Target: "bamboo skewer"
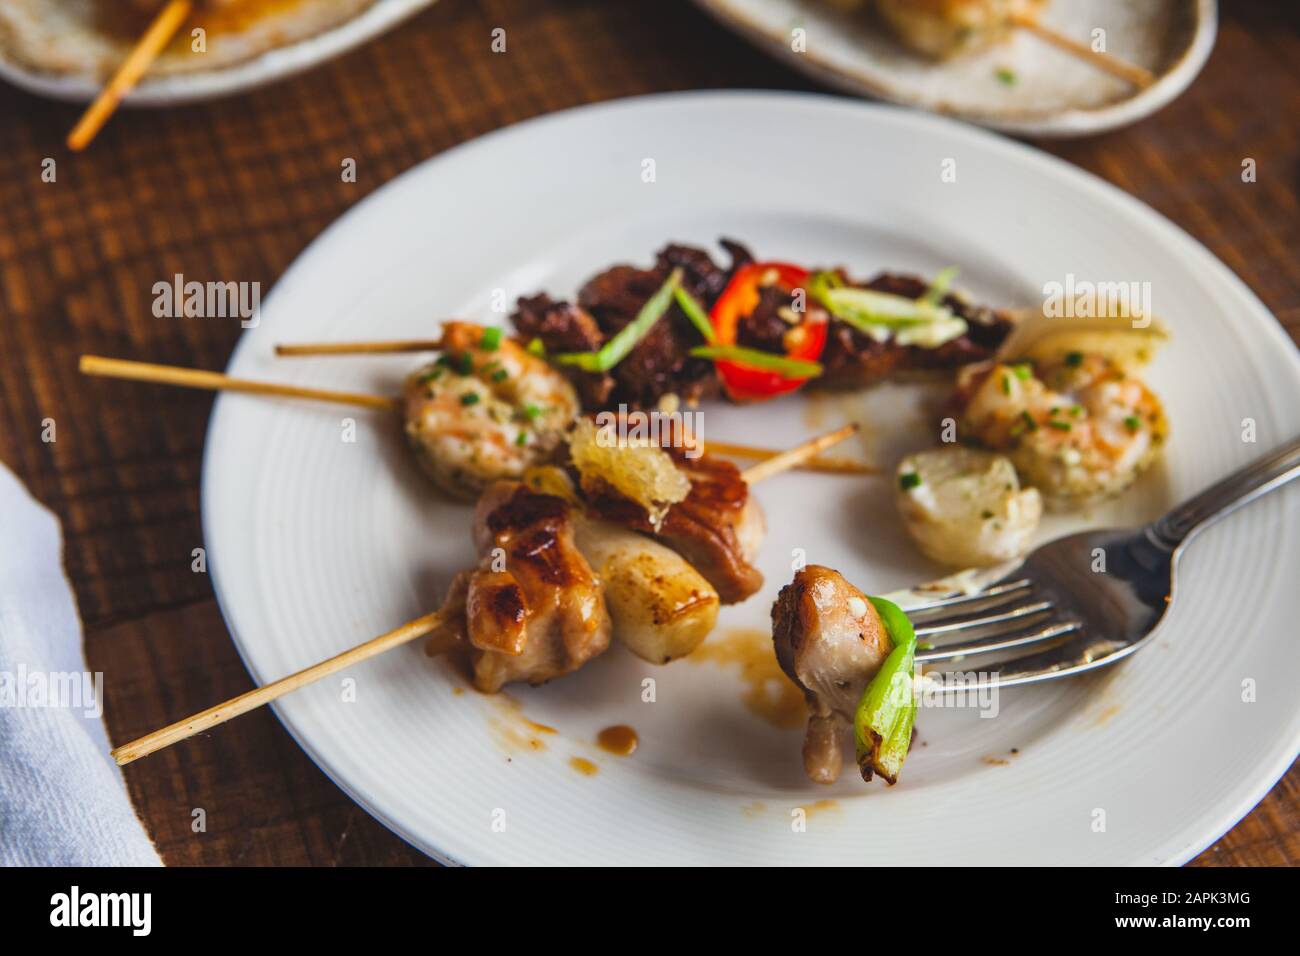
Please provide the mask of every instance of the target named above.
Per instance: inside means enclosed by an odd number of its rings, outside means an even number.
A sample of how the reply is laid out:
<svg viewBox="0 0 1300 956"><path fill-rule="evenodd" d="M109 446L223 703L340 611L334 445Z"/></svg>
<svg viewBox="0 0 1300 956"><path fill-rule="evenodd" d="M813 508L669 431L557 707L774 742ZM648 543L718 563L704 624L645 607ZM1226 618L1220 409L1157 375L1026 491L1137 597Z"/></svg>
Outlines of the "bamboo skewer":
<svg viewBox="0 0 1300 956"><path fill-rule="evenodd" d="M401 353L410 352L439 351L443 348L441 339L413 339L401 340L319 343L279 344L275 345L275 351L278 356L310 356Z"/></svg>
<svg viewBox="0 0 1300 956"><path fill-rule="evenodd" d="M116 748L110 752L118 765L124 765L239 716L332 674L426 635L440 624L440 612L433 612L410 621L393 630L293 674L252 690Z"/></svg>
<svg viewBox="0 0 1300 956"><path fill-rule="evenodd" d="M1111 54L1097 52L1088 45L1042 24L1033 18L1021 16L1013 19L1014 25L1030 32L1043 41L1063 51L1082 59L1097 68L1143 89L1153 85L1157 78L1150 70L1128 62Z"/></svg>
<svg viewBox="0 0 1300 956"><path fill-rule="evenodd" d="M114 75L83 114L65 141L71 151L80 151L86 147L113 114L123 99L135 86L190 14L192 5L190 0L169 0L166 6L160 11Z"/></svg>
<svg viewBox="0 0 1300 956"><path fill-rule="evenodd" d="M231 391L282 397L299 398L387 410L395 409L398 402L385 396L319 389L241 379L214 372L83 354L78 365L83 374L170 385L212 391Z"/></svg>
<svg viewBox="0 0 1300 956"><path fill-rule="evenodd" d="M781 472L795 468L813 458L819 452L846 439L858 431L858 424L849 424L829 433L816 437L754 465L742 472L741 477L749 484L754 484Z"/></svg>
<svg viewBox="0 0 1300 956"><path fill-rule="evenodd" d="M873 475L879 473L879 468L847 458L814 455L801 461L797 467L807 471L831 474L855 475ZM733 457L759 460L763 462L770 461L788 453L752 446L709 440L705 440L704 447L707 452Z"/></svg>
<svg viewBox="0 0 1300 956"><path fill-rule="evenodd" d="M124 765L219 725L337 672L429 634L441 624L441 612L435 611L412 620L395 629L318 663L233 698L113 749L110 753L118 765ZM849 425L800 444L750 468L741 474L748 484L753 484L805 462L818 452L847 438L857 431L857 425Z"/></svg>
<svg viewBox="0 0 1300 956"><path fill-rule="evenodd" d="M387 396L319 389L236 378L215 372L91 355L82 355L78 366L83 374L214 391L231 391L280 397L297 398L392 411L399 407L399 402ZM876 470L867 465L847 459L812 456L802 459L798 466L806 470L835 474L873 474ZM768 461L789 453L750 446L710 441L705 443L708 450L724 455Z"/></svg>

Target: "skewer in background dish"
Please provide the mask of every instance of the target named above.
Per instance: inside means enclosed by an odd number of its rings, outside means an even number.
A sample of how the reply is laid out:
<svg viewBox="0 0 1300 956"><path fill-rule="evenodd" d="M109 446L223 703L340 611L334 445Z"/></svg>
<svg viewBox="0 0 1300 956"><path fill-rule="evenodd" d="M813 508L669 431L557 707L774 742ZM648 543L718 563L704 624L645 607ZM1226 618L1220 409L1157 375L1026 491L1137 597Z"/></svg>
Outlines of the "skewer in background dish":
<svg viewBox="0 0 1300 956"><path fill-rule="evenodd" d="M193 5L191 0L168 0L115 73L81 117L68 136L66 142L67 147L74 152L84 150L111 117L122 101L137 84L191 13Z"/></svg>
<svg viewBox="0 0 1300 956"><path fill-rule="evenodd" d="M1043 24L1041 19L1048 0L876 0L874 5L878 15L900 41L910 49L931 59L945 60L986 49L1007 42L1017 30L1023 30L1063 52L1143 90L1156 82L1156 76L1149 70L1108 53L1097 52L1090 46ZM835 0L834 6L856 11L868 5L865 0Z"/></svg>

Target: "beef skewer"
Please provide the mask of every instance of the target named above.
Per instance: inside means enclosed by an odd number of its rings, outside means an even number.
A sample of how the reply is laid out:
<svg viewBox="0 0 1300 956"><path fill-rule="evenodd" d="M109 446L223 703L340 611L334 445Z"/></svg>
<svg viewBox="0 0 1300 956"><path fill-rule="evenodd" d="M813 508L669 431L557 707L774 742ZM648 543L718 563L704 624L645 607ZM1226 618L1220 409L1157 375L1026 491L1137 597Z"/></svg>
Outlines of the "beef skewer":
<svg viewBox="0 0 1300 956"><path fill-rule="evenodd" d="M723 239L732 263L723 269L702 249L674 243L659 251L652 269L617 264L586 281L573 302L557 301L545 293L520 298L511 319L519 339L566 374L586 411L597 411L623 404L633 408L658 408L664 401L693 403L721 392L738 402L763 400L801 388L863 389L902 373L949 370L989 358L1014 324L1009 314L973 305L948 289L955 270L946 270L930 282L915 276L883 273L868 281L852 279L843 269L812 271L784 262L758 262L742 244ZM443 338L384 341L281 344L275 348L281 356L389 354L443 347Z"/></svg>
<svg viewBox="0 0 1300 956"><path fill-rule="evenodd" d="M503 484L490 489L476 510L475 539L485 557L479 569L457 576L444 606L335 656L174 723L114 749L110 754L122 766L218 725L355 664L422 637L431 636L431 655L467 646L478 687L491 693L515 678L542 681L573 671L608 647L612 624L600 583L574 542L571 506L561 498ZM785 470L852 433L851 427L808 441L780 455L779 470ZM775 474L778 466L761 465L741 476L762 480ZM505 553L505 562L493 564L501 557L490 552L499 546ZM470 590L474 576L479 587Z"/></svg>

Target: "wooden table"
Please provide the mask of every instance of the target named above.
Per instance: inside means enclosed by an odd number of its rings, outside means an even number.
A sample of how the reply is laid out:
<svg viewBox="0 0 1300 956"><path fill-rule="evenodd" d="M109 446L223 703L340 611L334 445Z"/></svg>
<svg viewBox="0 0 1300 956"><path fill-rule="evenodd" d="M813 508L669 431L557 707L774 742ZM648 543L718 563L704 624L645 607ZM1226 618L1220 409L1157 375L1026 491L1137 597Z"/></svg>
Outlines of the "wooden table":
<svg viewBox="0 0 1300 956"><path fill-rule="evenodd" d="M445 0L374 44L299 78L240 97L168 111L121 113L86 155L70 156L60 145L78 112L0 86L4 136L0 167L0 456L64 522L67 570L78 596L91 669L106 672L109 735L119 743L250 687L219 614L208 576L191 570L191 550L202 545L199 515L200 461L211 396L85 381L76 372L78 353L95 352L217 369L224 367L239 330L236 321L153 318L151 286L176 273L205 280L259 280L268 289L296 255L331 221L395 175L448 147L524 118L597 100L661 90L709 87L816 88L813 84L751 49L685 2L582 0ZM1131 128L1085 141L1039 144L1137 196L1202 240L1261 296L1294 337L1300 337L1300 222L1296 177L1300 154L1300 6L1227 4L1216 51L1193 88L1161 113ZM428 861L357 807L312 764L267 710L225 730L175 747L127 769L130 796L169 864L416 864ZM1294 767L1261 805L1195 862L1210 864L1300 864L1300 768ZM507 27L509 55L489 54L490 33ZM1239 171L1246 156L1258 161L1258 183L1243 185ZM339 181L344 157L357 160L357 183ZM39 178L44 157L57 159L57 182ZM191 832L196 808L206 810L207 832ZM45 418L56 420L56 442L41 441Z"/></svg>

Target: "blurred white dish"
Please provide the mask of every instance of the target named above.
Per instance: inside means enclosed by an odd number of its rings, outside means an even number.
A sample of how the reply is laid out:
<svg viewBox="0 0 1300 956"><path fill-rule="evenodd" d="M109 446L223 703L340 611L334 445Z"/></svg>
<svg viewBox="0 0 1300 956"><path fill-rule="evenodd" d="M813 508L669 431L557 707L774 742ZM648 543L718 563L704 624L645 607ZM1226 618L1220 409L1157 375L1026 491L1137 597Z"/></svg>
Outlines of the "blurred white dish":
<svg viewBox="0 0 1300 956"><path fill-rule="evenodd" d="M1109 52L1152 71L1159 80L1141 91L1019 30L1007 44L941 63L926 59L907 50L869 10L846 11L825 0L695 0L724 24L813 77L844 91L954 116L993 128L1024 135L1066 137L1093 134L1132 123L1160 109L1182 92L1201 70L1213 46L1217 27L1216 0L1061 0L1051 3L1041 22L1061 33L1089 44L1094 29L1104 29ZM792 47L792 30L805 30L806 50L796 53Z"/></svg>
<svg viewBox="0 0 1300 956"><path fill-rule="evenodd" d="M216 98L251 89L294 75L344 53L377 36L431 4L436 0L333 0L339 8L334 14L312 9L311 0L302 0L312 19L294 23L292 30L305 36L284 45L283 32L272 17L291 17L295 9L289 6L252 21L247 28L210 39L212 68L196 69L187 64L174 63L149 72L123 102L127 106L163 106ZM0 13L0 78L32 92L65 101L92 101L127 47L98 29L94 7L102 0L70 0L59 5L42 0L25 0ZM217 55L217 43L225 43L225 54ZM178 59L184 54L168 53L164 58Z"/></svg>

